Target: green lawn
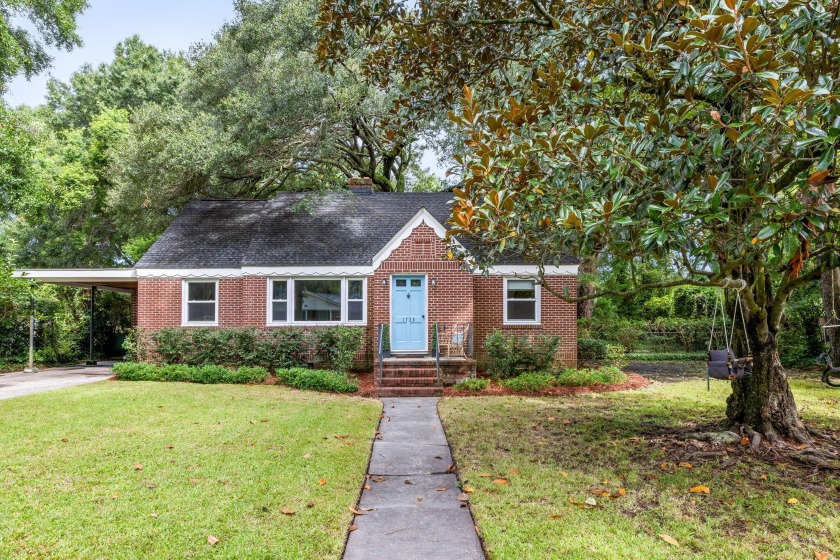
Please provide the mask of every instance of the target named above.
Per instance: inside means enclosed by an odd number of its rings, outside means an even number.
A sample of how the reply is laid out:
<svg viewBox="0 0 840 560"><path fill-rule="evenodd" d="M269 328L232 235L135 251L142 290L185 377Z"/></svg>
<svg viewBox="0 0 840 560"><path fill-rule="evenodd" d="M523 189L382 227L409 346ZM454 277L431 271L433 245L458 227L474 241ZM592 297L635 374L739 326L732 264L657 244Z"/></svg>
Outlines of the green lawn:
<svg viewBox="0 0 840 560"><path fill-rule="evenodd" d="M119 559L186 558L339 558L351 514L347 507L356 502L381 408L377 401L294 391L276 386L205 385L108 381L86 386L0 401L0 558ZM219 539L215 546L208 544L208 534ZM281 508L296 512L293 516L282 513Z"/></svg>
<svg viewBox="0 0 840 560"><path fill-rule="evenodd" d="M840 485L835 472L821 473L795 466L789 459L778 465L747 456L728 468L720 466L728 457L712 457L693 460L690 466L676 466L685 454L668 433L676 429L723 419L728 383L718 381L707 395L704 381L665 384L658 383L642 391L552 398L497 397L451 398L441 402L440 409L464 485L475 489L470 495L474 514L492 559L598 558L813 559L816 551L837 558L840 535ZM804 420L821 427L840 431L840 392L811 381L795 380L793 386ZM695 486L707 486L710 494L689 492ZM660 534L676 539L680 547L665 542ZM597 490L609 492L613 497L595 496ZM595 499L595 508L585 505L586 498ZM508 479L509 485L496 484L496 478ZM742 454L734 451L730 459Z"/></svg>

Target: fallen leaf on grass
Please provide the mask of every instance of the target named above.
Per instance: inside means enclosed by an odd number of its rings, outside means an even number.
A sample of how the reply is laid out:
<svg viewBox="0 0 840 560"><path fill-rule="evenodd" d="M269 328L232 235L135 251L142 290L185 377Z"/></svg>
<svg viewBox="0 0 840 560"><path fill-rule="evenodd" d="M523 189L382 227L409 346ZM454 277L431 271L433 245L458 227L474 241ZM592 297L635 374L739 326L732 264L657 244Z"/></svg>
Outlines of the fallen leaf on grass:
<svg viewBox="0 0 840 560"><path fill-rule="evenodd" d="M70 440L67 438L61 438L61 441L66 443L67 442Z"/></svg>
<svg viewBox="0 0 840 560"><path fill-rule="evenodd" d="M219 542L217 538L216 537L212 535L208 535L207 540L207 541L210 545L214 545L218 543Z"/></svg>
<svg viewBox="0 0 840 560"><path fill-rule="evenodd" d="M159 514L155 513L151 513L150 516L154 518L158 518L159 516Z"/></svg>
<svg viewBox="0 0 840 560"><path fill-rule="evenodd" d="M143 469L143 465L140 463L138 463L134 465L134 469L138 471L142 471Z"/></svg>
<svg viewBox="0 0 840 560"><path fill-rule="evenodd" d="M791 498L787 500L787 504L792 504L790 505L796 504L800 501L799 500L795 498Z"/></svg>
<svg viewBox="0 0 840 560"><path fill-rule="evenodd" d="M306 505L307 508L313 508L315 504L314 502L308 502Z"/></svg>
<svg viewBox="0 0 840 560"><path fill-rule="evenodd" d="M455 471L457 470L457 466L454 464L453 464L448 467L449 472L450 471Z"/></svg>
<svg viewBox="0 0 840 560"><path fill-rule="evenodd" d="M479 477L492 478L493 475L490 473L482 473L478 475Z"/></svg>
<svg viewBox="0 0 840 560"><path fill-rule="evenodd" d="M700 485L692 487L689 491L692 493L701 493L710 494L710 490L708 487L701 485Z"/></svg>
<svg viewBox="0 0 840 560"><path fill-rule="evenodd" d="M734 505L734 501L730 500L722 500L722 504L723 503L729 506L733 506Z"/></svg>
<svg viewBox="0 0 840 560"><path fill-rule="evenodd" d="M280 510L280 512L286 515L292 515L296 514L296 511L286 509L281 507Z"/></svg>
<svg viewBox="0 0 840 560"><path fill-rule="evenodd" d="M468 493L472 493L474 492L474 488L470 487L465 487L464 490L464 492Z"/></svg>
<svg viewBox="0 0 840 560"><path fill-rule="evenodd" d="M507 480L503 478L498 478L493 481L494 484L505 486L509 484L508 480Z"/></svg>
<svg viewBox="0 0 840 560"><path fill-rule="evenodd" d="M559 474L564 477L568 477L568 473L565 471L561 471L563 470L559 471Z"/></svg>
<svg viewBox="0 0 840 560"><path fill-rule="evenodd" d="M173 449L174 447L174 445L170 444L165 447L168 449Z"/></svg>
<svg viewBox="0 0 840 560"><path fill-rule="evenodd" d="M520 474L520 471L514 468L510 468L512 469L509 469L510 474Z"/></svg>
<svg viewBox="0 0 840 560"><path fill-rule="evenodd" d="M257 423L255 420L250 420L250 422L253 426L254 425Z"/></svg>
<svg viewBox="0 0 840 560"><path fill-rule="evenodd" d="M598 504L597 503L595 499L591 497L589 497L584 500L584 502L585 504L591 506L595 506Z"/></svg>
<svg viewBox="0 0 840 560"><path fill-rule="evenodd" d="M469 496L465 493L459 493L456 497L456 498L458 501L462 501L464 502L469 500Z"/></svg>
<svg viewBox="0 0 840 560"><path fill-rule="evenodd" d="M158 486L154 483L147 483L146 486L149 489L153 489L157 487Z"/></svg>
<svg viewBox="0 0 840 560"><path fill-rule="evenodd" d="M814 554L815 560L829 560L829 553L825 552L814 551Z"/></svg>
<svg viewBox="0 0 840 560"><path fill-rule="evenodd" d="M794 447L798 450L803 450L807 448L808 446L808 444L804 443L802 444L797 445Z"/></svg>
<svg viewBox="0 0 840 560"><path fill-rule="evenodd" d="M563 515L553 515L549 516L550 521L551 520L554 520L559 519L563 517Z"/></svg>
<svg viewBox="0 0 840 560"><path fill-rule="evenodd" d="M691 463L687 462L679 462L678 465L680 467L691 469L693 468L693 465Z"/></svg>
<svg viewBox="0 0 840 560"><path fill-rule="evenodd" d="M303 458L307 459L312 457L313 456L309 453L308 453L304 455L303 454Z"/></svg>
<svg viewBox="0 0 840 560"><path fill-rule="evenodd" d="M659 537L666 542L674 546L678 547L681 545L680 544L677 540L670 536L666 534L659 534Z"/></svg>
<svg viewBox="0 0 840 560"><path fill-rule="evenodd" d="M352 512L357 515L365 515L365 513L364 512L354 508L353 506L348 506L348 509Z"/></svg>
<svg viewBox="0 0 840 560"><path fill-rule="evenodd" d="M191 477L190 479L189 477L189 482L194 484L199 482L200 480L201 479Z"/></svg>
<svg viewBox="0 0 840 560"><path fill-rule="evenodd" d="M325 485L327 481L323 478L320 478L318 482L319 485Z"/></svg>
<svg viewBox="0 0 840 560"><path fill-rule="evenodd" d="M565 425L567 425L571 423L571 420L567 419L563 419L562 423Z"/></svg>
<svg viewBox="0 0 840 560"><path fill-rule="evenodd" d="M548 421L554 421L556 417L550 416L548 417Z"/></svg>
<svg viewBox="0 0 840 560"><path fill-rule="evenodd" d="M742 446L746 446L749 445L750 441L748 437L743 437L740 442L741 447Z"/></svg>

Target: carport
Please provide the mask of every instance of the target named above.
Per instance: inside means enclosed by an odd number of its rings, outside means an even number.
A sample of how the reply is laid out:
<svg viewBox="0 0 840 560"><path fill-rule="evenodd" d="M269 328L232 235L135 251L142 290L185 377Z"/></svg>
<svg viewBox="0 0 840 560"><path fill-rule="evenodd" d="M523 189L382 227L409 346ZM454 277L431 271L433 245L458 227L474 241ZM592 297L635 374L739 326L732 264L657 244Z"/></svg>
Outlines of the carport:
<svg viewBox="0 0 840 560"><path fill-rule="evenodd" d="M96 365L94 354L94 308L97 290L113 291L131 294L131 324L136 326L137 302L137 277L136 270L132 268L109 268L107 269L22 269L13 271L13 277L27 279L43 283L84 288L90 291L89 354L88 365ZM30 314L30 368L32 365L34 316Z"/></svg>

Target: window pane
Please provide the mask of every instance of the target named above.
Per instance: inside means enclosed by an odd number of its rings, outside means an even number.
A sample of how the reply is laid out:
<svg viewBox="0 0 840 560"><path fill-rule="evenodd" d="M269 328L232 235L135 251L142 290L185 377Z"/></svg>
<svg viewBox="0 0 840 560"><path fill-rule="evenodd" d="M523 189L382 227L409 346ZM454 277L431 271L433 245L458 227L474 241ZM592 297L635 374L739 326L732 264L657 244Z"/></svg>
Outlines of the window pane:
<svg viewBox="0 0 840 560"><path fill-rule="evenodd" d="M272 300L287 300L287 281L273 281L273 287Z"/></svg>
<svg viewBox="0 0 840 560"><path fill-rule="evenodd" d="M536 319L535 313L536 307L536 303L533 301L509 301L507 304L507 319L514 321L535 321Z"/></svg>
<svg viewBox="0 0 840 560"><path fill-rule="evenodd" d="M348 321L363 321L363 301L349 301L348 304Z"/></svg>
<svg viewBox="0 0 840 560"><path fill-rule="evenodd" d="M396 282L396 286L401 287L405 287L406 285L406 280L404 279L397 279Z"/></svg>
<svg viewBox="0 0 840 560"><path fill-rule="evenodd" d="M188 303L188 322L211 322L215 321L215 303L210 302L208 303Z"/></svg>
<svg viewBox="0 0 840 560"><path fill-rule="evenodd" d="M294 285L294 321L341 321L341 280L295 280Z"/></svg>
<svg viewBox="0 0 840 560"><path fill-rule="evenodd" d="M534 282L529 280L509 280L507 286L508 293L507 296L510 299L535 299L535 289Z"/></svg>
<svg viewBox="0 0 840 560"><path fill-rule="evenodd" d="M349 280L348 283L348 300L359 300L363 299L363 285L361 280Z"/></svg>
<svg viewBox="0 0 840 560"><path fill-rule="evenodd" d="M411 286L414 287L420 287L421 285L421 279L411 279Z"/></svg>
<svg viewBox="0 0 840 560"><path fill-rule="evenodd" d="M272 302L272 322L287 322L287 302Z"/></svg>
<svg viewBox="0 0 840 560"><path fill-rule="evenodd" d="M215 282L188 282L188 301L215 301Z"/></svg>

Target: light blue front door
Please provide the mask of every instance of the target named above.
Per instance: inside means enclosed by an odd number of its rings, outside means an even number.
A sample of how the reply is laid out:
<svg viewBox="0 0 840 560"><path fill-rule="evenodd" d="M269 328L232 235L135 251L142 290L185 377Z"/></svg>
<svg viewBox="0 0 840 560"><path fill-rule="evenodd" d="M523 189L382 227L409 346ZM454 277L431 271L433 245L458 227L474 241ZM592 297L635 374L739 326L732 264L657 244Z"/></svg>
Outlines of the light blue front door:
<svg viewBox="0 0 840 560"><path fill-rule="evenodd" d="M427 340L426 305L426 278L421 276L392 276L391 351L425 351Z"/></svg>

